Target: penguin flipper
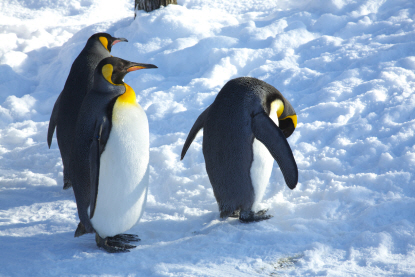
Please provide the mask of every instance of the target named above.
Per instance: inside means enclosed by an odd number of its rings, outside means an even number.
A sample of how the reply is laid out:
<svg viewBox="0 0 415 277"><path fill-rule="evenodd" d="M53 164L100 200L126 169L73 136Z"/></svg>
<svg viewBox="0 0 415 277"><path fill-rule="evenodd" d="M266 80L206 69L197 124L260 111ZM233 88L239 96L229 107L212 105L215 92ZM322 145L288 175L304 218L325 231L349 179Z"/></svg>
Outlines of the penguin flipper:
<svg viewBox="0 0 415 277"><path fill-rule="evenodd" d="M104 150L106 144L108 140L110 128L110 124L105 115L101 120L101 121L96 123L96 125L93 138L91 143L89 155L90 167L90 179L91 189L90 212L90 219L93 218L96 205L97 196L98 192L99 179L100 165L100 158L101 154Z"/></svg>
<svg viewBox="0 0 415 277"><path fill-rule="evenodd" d="M283 133L279 127L273 122L265 112L261 112L253 116L251 125L252 131L254 135L258 140L264 144L278 164L283 174L285 181L287 185L290 189L294 189L296 187L298 180L298 169L291 149Z"/></svg>
<svg viewBox="0 0 415 277"><path fill-rule="evenodd" d="M48 145L50 149L52 141L53 135L57 124L58 112L59 110L60 94L56 101L53 108L49 123L47 139Z"/></svg>
<svg viewBox="0 0 415 277"><path fill-rule="evenodd" d="M188 149L195 138L198 132L203 128L205 121L207 117L210 106L205 110L205 111L200 114L190 131L183 147L181 154L181 160L183 159Z"/></svg>

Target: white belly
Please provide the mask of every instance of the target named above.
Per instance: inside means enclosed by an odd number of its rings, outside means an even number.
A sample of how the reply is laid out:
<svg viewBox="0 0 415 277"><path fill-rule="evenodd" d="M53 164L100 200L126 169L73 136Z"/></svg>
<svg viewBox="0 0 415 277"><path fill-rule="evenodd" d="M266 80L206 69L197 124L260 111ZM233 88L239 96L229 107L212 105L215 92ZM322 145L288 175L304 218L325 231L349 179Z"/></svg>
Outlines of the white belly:
<svg viewBox="0 0 415 277"><path fill-rule="evenodd" d="M91 220L93 227L102 238L114 236L130 229L138 222L142 215L146 202L147 192L149 180L149 130L147 117L140 105L128 105L115 103L114 107L112 127L109 138L104 151L101 155L98 192L94 216Z"/></svg>
<svg viewBox="0 0 415 277"><path fill-rule="evenodd" d="M255 194L255 198L253 206L253 210L257 210L257 205L261 202L263 197L271 175L274 159L268 150L261 142L254 138L253 145L253 160L250 171L251 180L254 190ZM279 122L276 114L269 117L274 121L274 123L279 127Z"/></svg>

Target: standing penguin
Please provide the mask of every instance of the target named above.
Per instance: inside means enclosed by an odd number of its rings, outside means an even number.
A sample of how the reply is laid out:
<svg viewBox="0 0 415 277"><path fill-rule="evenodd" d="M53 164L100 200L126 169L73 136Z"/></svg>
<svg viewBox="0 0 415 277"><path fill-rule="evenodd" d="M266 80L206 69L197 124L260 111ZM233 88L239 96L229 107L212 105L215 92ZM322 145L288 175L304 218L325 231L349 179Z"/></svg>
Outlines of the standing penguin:
<svg viewBox="0 0 415 277"><path fill-rule="evenodd" d="M85 46L72 65L70 72L63 89L56 101L51 115L49 123L47 141L50 148L54 131L56 126L56 135L63 163L64 189L71 188L71 179L69 175L69 168L70 154L78 113L85 95L91 90L93 83L94 71L97 65L103 58L112 56L110 54L112 46L119 42L123 41L127 42L126 38L116 38L106 33L96 33L89 38Z"/></svg>
<svg viewBox="0 0 415 277"><path fill-rule="evenodd" d="M298 181L298 169L290 147L286 139L290 136L296 127L297 119L294 109L278 90L272 86L255 78L243 77L231 80L223 87L212 104L199 116L189 133L182 150L181 159L183 159L190 145L200 129L204 128L203 139L203 153L205 158L206 168L219 207L221 219L230 216L239 216L240 221L249 222L269 219L272 215L266 215L266 211L253 212L253 206L261 201L271 174L274 158L282 171L286 183L290 189L294 189Z"/></svg>
<svg viewBox="0 0 415 277"><path fill-rule="evenodd" d="M136 103L136 96L134 90L123 81L125 75L132 71L149 68L158 68L154 65L130 62L116 57L110 57L102 60L95 69L94 86L84 99L79 113L71 155L70 170L80 221L74 237L89 233L96 232L96 241L98 246L103 248L109 252L125 252L134 246L126 243L139 240L135 235L119 235L135 225L141 218L146 201L149 178L149 129L147 117L141 106Z"/></svg>

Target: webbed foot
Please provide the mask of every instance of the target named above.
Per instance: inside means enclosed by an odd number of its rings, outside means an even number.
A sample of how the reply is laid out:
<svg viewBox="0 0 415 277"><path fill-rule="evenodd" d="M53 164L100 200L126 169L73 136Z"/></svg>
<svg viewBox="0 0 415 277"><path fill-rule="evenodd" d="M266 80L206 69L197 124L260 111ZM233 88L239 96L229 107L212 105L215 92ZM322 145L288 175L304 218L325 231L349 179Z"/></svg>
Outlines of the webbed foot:
<svg viewBox="0 0 415 277"><path fill-rule="evenodd" d="M108 252L111 253L129 252L129 248L130 249L137 247L133 245L127 243L135 241L140 241L140 240L137 235L125 234L120 234L113 237L106 237L105 239L101 238L96 232L96 242L98 247L102 248Z"/></svg>
<svg viewBox="0 0 415 277"><path fill-rule="evenodd" d="M240 210L236 210L230 215L229 216L229 217L234 218L239 218L240 216Z"/></svg>
<svg viewBox="0 0 415 277"><path fill-rule="evenodd" d="M113 237L110 237L107 239L116 240L127 243L132 242L137 242L141 240L137 235L131 234L119 234Z"/></svg>
<svg viewBox="0 0 415 277"><path fill-rule="evenodd" d="M256 222L269 219L273 217L272 215L268 215L265 213L269 210L263 210L256 212L256 213L252 211L241 211L239 216L239 220L243 223L247 223Z"/></svg>

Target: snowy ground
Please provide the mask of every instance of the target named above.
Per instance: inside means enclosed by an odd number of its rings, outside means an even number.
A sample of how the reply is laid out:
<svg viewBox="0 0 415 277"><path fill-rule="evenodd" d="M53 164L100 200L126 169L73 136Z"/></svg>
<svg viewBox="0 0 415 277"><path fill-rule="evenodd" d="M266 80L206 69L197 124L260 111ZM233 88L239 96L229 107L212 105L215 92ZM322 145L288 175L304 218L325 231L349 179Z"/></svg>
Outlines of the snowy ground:
<svg viewBox="0 0 415 277"><path fill-rule="evenodd" d="M0 276L124 275L151 276L415 276L415 62L415 2L406 0L322 0L312 1L208 0L179 0L180 5L167 7L148 14L140 11L133 21L133 0L79 0L67 1L1 0L0 10ZM78 222L73 192L62 190L62 164L55 139L50 150L46 143L46 132L52 107L63 86L72 63L91 34L102 31L130 40L114 47L112 54L131 61L156 64L160 69L129 74L124 81L134 88L149 118L151 137L151 181L147 207L143 219L129 232L138 234L142 240L129 254L109 254L97 248L93 236L73 237ZM299 125L289 140L299 167L299 184L293 192L287 188L276 163L262 204L274 217L267 221L254 224L242 224L236 219L220 220L217 206L205 169L201 145L202 134L194 141L183 162L178 159L183 143L195 119L214 99L218 91L228 80L240 76L254 76L272 84L288 98L297 112Z"/></svg>

